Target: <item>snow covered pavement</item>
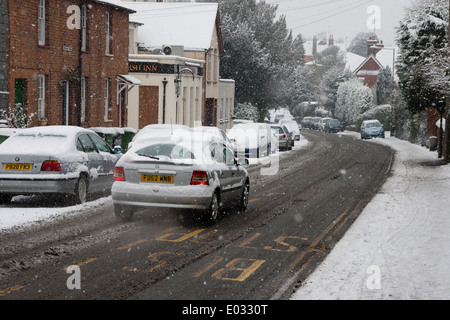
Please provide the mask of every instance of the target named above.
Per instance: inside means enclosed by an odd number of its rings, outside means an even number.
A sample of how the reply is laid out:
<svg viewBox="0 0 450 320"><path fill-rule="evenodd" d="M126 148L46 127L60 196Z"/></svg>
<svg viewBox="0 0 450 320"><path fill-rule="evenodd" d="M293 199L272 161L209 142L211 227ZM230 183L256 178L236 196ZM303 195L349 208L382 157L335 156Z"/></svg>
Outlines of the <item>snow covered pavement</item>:
<svg viewBox="0 0 450 320"><path fill-rule="evenodd" d="M355 299L365 300L380 299L416 299L420 300L443 299L450 299L450 279L449 275L450 255L450 210L448 203L450 192L450 169L449 165L437 166L437 154L419 146L394 138L368 140L367 143L381 143L391 146L396 152L396 158L393 165L392 174L380 192L370 203L321 265L310 276L291 298L295 300L312 299L318 300Z"/></svg>

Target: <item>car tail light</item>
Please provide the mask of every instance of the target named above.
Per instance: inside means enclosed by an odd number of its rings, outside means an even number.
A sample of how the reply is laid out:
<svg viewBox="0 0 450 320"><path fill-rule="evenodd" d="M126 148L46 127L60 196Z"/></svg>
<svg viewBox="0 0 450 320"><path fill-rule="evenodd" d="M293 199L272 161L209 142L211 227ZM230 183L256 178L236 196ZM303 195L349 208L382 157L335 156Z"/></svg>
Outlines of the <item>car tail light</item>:
<svg viewBox="0 0 450 320"><path fill-rule="evenodd" d="M115 167L114 172L113 181L125 181L124 168L122 167Z"/></svg>
<svg viewBox="0 0 450 320"><path fill-rule="evenodd" d="M62 169L61 165L59 161L44 161L41 167L41 171L47 172L62 171Z"/></svg>
<svg viewBox="0 0 450 320"><path fill-rule="evenodd" d="M286 139L286 134L283 134L281 139L283 140Z"/></svg>
<svg viewBox="0 0 450 320"><path fill-rule="evenodd" d="M207 173L204 171L194 171L191 180L191 185L209 185L209 181Z"/></svg>

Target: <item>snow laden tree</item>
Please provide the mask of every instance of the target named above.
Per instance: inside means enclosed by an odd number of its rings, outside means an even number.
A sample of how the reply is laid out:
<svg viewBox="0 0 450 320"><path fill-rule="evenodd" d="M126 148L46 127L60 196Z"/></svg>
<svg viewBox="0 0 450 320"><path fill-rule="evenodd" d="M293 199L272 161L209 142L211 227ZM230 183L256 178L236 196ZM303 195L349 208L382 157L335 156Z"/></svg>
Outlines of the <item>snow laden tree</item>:
<svg viewBox="0 0 450 320"><path fill-rule="evenodd" d="M224 47L225 53L221 55L221 76L225 78L233 78L236 82L236 103L250 103L259 110L260 120L261 122L269 109L282 106L287 107L296 100L289 88L289 76L295 72L296 68L304 63L304 50L301 38L293 39L291 31L287 29L284 15L277 18L277 5L268 4L264 1L248 0L224 0L219 2Z"/></svg>
<svg viewBox="0 0 450 320"><path fill-rule="evenodd" d="M337 95L339 86L346 81L354 77L350 71L339 64L329 69L324 75L320 84L320 93L321 91L320 100L321 104L334 118L337 99Z"/></svg>
<svg viewBox="0 0 450 320"><path fill-rule="evenodd" d="M422 112L428 107L434 107L442 115L445 111L448 86L446 86L448 65L446 60L448 41L449 15L449 0L421 0L406 10L406 14L397 31L397 42L400 49L400 55L397 65L397 69L400 81L400 87L410 110L413 115ZM443 156L443 130L441 126L439 137L439 156ZM448 162L450 149L448 147L444 157Z"/></svg>
<svg viewBox="0 0 450 320"><path fill-rule="evenodd" d="M356 126L360 115L368 111L373 105L373 94L371 89L360 82L358 78L354 77L340 85L337 92L337 99L335 112L335 116L345 122L350 126Z"/></svg>
<svg viewBox="0 0 450 320"><path fill-rule="evenodd" d="M391 96L393 91L393 82L391 68L388 66L382 69L381 69L378 75L376 89L376 93L377 105L381 105L387 103Z"/></svg>
<svg viewBox="0 0 450 320"><path fill-rule="evenodd" d="M6 110L0 110L0 119L2 118L6 119L8 127L15 128L27 128L31 124L32 120L37 113L33 113L27 114L27 108L23 107L22 103L16 103L13 108L10 107Z"/></svg>
<svg viewBox="0 0 450 320"><path fill-rule="evenodd" d="M412 4L412 7L406 9L405 16L397 30L397 36L396 40L400 50L396 65L400 88L411 112L416 113L424 110L432 105L437 103L441 99L437 93L436 89L429 85L427 81L427 76L420 67L429 56L430 51L436 51L447 47L447 32L449 16L449 0L421 0Z"/></svg>
<svg viewBox="0 0 450 320"><path fill-rule="evenodd" d="M259 120L259 112L257 108L250 103L237 103L237 105L234 112L235 117L238 119L253 120L251 121L258 122Z"/></svg>
<svg viewBox="0 0 450 320"><path fill-rule="evenodd" d="M369 38L376 39L377 37L375 33L371 32L360 32L353 38L347 50L352 53L359 55L363 57L367 57L368 51L367 45L367 41Z"/></svg>

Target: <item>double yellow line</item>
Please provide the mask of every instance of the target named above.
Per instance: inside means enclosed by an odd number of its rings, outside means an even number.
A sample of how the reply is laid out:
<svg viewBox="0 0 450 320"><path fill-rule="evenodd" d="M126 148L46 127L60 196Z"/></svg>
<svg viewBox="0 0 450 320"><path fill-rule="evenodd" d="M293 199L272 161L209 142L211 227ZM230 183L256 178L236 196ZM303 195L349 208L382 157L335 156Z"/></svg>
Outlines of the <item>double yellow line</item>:
<svg viewBox="0 0 450 320"><path fill-rule="evenodd" d="M274 282L274 286L282 282L286 277L292 271L297 269L291 277L287 279L275 294L269 299L274 300L279 299L284 292L289 289L292 284L297 281L299 276L304 270L313 260L317 254L323 251L319 244L326 239L332 238L345 224L354 214L359 209L363 202L363 200L351 202L349 207L320 234L311 244L306 251L305 251L282 272ZM307 256L312 253L310 257Z"/></svg>

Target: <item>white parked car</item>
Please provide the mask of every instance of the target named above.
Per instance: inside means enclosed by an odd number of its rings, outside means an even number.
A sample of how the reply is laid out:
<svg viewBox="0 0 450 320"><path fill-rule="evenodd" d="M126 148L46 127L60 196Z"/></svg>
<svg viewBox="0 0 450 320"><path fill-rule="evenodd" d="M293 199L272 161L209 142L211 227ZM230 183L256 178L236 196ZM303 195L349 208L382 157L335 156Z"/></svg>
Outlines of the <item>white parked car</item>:
<svg viewBox="0 0 450 320"><path fill-rule="evenodd" d="M325 128L327 124L331 119L332 121L332 118L326 117L325 118L321 118L318 123L318 130L323 131L325 131Z"/></svg>
<svg viewBox="0 0 450 320"><path fill-rule="evenodd" d="M46 126L20 130L0 145L0 202L9 202L14 195L48 194L65 194L73 198L76 203L86 202L88 194L111 189L113 177L114 167L120 156L114 153L110 146L99 136L93 131L78 127L64 126Z"/></svg>
<svg viewBox="0 0 450 320"><path fill-rule="evenodd" d="M272 134L271 128L269 124L261 123L249 123L247 124L238 124L232 127L227 133L228 137L235 146L235 155L239 158L260 158L269 156L271 152Z"/></svg>

